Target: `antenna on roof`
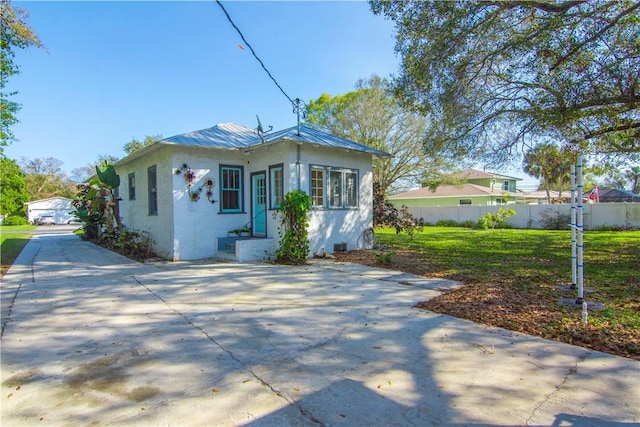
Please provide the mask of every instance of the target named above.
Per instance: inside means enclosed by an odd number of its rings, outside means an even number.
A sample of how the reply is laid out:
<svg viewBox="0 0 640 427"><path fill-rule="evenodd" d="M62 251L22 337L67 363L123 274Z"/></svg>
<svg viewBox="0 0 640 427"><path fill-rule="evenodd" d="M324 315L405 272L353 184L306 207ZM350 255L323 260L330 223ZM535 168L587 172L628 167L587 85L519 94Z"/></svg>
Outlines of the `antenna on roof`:
<svg viewBox="0 0 640 427"><path fill-rule="evenodd" d="M256 131L262 142L264 143L264 140L263 135L266 133L270 132L273 128L273 126L269 126L269 130L265 131L264 130L258 115L256 115L258 126L256 129Z"/></svg>
<svg viewBox="0 0 640 427"><path fill-rule="evenodd" d="M301 100L298 98L296 98L294 103L293 104L293 111L297 116L297 135L300 136L300 120L301 116L306 119L307 113L307 107L305 103Z"/></svg>

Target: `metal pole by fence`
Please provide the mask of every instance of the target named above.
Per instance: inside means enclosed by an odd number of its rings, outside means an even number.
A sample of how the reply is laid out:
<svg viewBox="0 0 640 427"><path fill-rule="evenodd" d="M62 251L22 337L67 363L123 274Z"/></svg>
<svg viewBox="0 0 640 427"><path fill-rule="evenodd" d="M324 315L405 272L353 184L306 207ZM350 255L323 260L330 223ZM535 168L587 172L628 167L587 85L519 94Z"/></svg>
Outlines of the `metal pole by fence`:
<svg viewBox="0 0 640 427"><path fill-rule="evenodd" d="M571 257L572 279L571 289L577 289L577 263L576 220L576 176L575 165L571 164L570 168L571 188L571 206L570 210L571 222Z"/></svg>
<svg viewBox="0 0 640 427"><path fill-rule="evenodd" d="M576 171L577 175L577 209L576 213L577 239L577 282L578 296L575 303L581 305L584 299L584 250L583 231L584 231L583 218L583 158L580 154L577 159Z"/></svg>

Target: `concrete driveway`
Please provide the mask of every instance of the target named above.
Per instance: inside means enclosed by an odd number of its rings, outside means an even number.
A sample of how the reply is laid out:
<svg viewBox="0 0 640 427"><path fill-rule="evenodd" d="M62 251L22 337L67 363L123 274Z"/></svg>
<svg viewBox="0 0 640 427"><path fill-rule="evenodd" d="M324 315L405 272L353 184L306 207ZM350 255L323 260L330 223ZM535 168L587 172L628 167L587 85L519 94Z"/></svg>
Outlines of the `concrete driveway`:
<svg viewBox="0 0 640 427"><path fill-rule="evenodd" d="M35 234L2 283L2 300L9 301L3 313L1 422L3 426L37 425L252 426L400 426L409 425L486 426L520 425L593 426L636 425L640 420L640 362L482 325L413 308L414 304L437 295L440 289L458 284L347 264L317 262L301 267L220 263L216 261L140 264L68 234Z"/></svg>

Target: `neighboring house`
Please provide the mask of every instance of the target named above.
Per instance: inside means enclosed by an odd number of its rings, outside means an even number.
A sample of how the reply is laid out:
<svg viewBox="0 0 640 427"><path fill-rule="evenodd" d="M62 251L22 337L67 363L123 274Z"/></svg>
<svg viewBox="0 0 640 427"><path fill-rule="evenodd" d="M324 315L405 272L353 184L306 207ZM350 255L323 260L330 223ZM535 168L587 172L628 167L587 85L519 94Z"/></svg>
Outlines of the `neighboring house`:
<svg viewBox="0 0 640 427"><path fill-rule="evenodd" d="M523 180L520 178L512 177L500 174L472 169L468 169L459 172L456 174L458 179L464 182L490 188L493 192L500 191L515 193L517 182Z"/></svg>
<svg viewBox="0 0 640 427"><path fill-rule="evenodd" d="M56 224L64 224L73 219L73 215L71 213L75 208L71 205L72 199L61 197L54 197L50 198L33 201L25 203L27 214L27 219L29 223L33 223L38 218L44 215L50 215L54 216Z"/></svg>
<svg viewBox="0 0 640 427"><path fill-rule="evenodd" d="M549 199L546 190L526 191L522 191L518 190L518 200L526 204L549 204ZM551 199L551 203L558 203L566 201L569 202L570 196L570 191L564 191L562 199L560 199L559 192L554 190L549 190L549 195Z"/></svg>
<svg viewBox="0 0 640 427"><path fill-rule="evenodd" d="M457 178L464 183L457 185L440 185L433 191L426 187L390 196L389 201L397 206L417 207L428 206L443 206L476 205L488 206L510 204L515 203L517 198L521 197L516 192L516 182L522 179L471 169L458 172Z"/></svg>
<svg viewBox="0 0 640 427"><path fill-rule="evenodd" d="M309 228L311 254L334 251L334 245L346 244L348 249L365 247L363 235L372 225L372 164L374 158L389 157L387 153L338 137L302 126L260 135L253 129L234 124L220 124L213 127L166 138L142 149L115 163L116 170L120 177L120 216L128 229L148 232L154 242L153 251L163 258L171 260L189 260L213 257L223 257L243 261L272 257L279 238L279 221L275 214L286 193L299 189L310 195L313 203ZM250 227L251 238L229 237L228 231Z"/></svg>
<svg viewBox="0 0 640 427"><path fill-rule="evenodd" d="M633 193L629 191L615 189L613 188L601 188L598 190L599 194L599 203L622 202L640 202L640 194ZM584 194L585 199L591 200L589 197L590 193L588 192Z"/></svg>

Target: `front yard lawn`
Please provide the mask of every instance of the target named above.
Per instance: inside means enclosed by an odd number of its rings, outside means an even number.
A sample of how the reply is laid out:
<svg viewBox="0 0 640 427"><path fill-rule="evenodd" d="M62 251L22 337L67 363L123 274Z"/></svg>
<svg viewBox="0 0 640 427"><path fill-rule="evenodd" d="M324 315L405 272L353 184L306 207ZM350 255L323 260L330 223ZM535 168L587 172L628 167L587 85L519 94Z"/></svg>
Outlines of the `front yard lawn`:
<svg viewBox="0 0 640 427"><path fill-rule="evenodd" d="M589 323L586 327L581 324L581 311L577 308L561 306L558 301L562 297L577 297L575 292L568 293L557 290L560 285L571 285L571 232L540 230L477 230L457 228L425 227L423 232L416 233L413 238L403 234L397 235L393 229L376 230L377 243L389 247L384 251L353 251L335 254L337 260L354 262L432 277L439 277L461 281L465 286L417 305L421 308L511 330L574 344L617 355L640 360L640 231L610 232L590 231L584 232L584 285L595 290L594 294L585 294L585 300L605 303L604 310L589 312Z"/></svg>
<svg viewBox="0 0 640 427"><path fill-rule="evenodd" d="M1 265L0 270L0 277L2 277L11 266L24 247L29 241L31 237L30 231L36 228L34 225L25 225L23 226L0 226L0 261Z"/></svg>

